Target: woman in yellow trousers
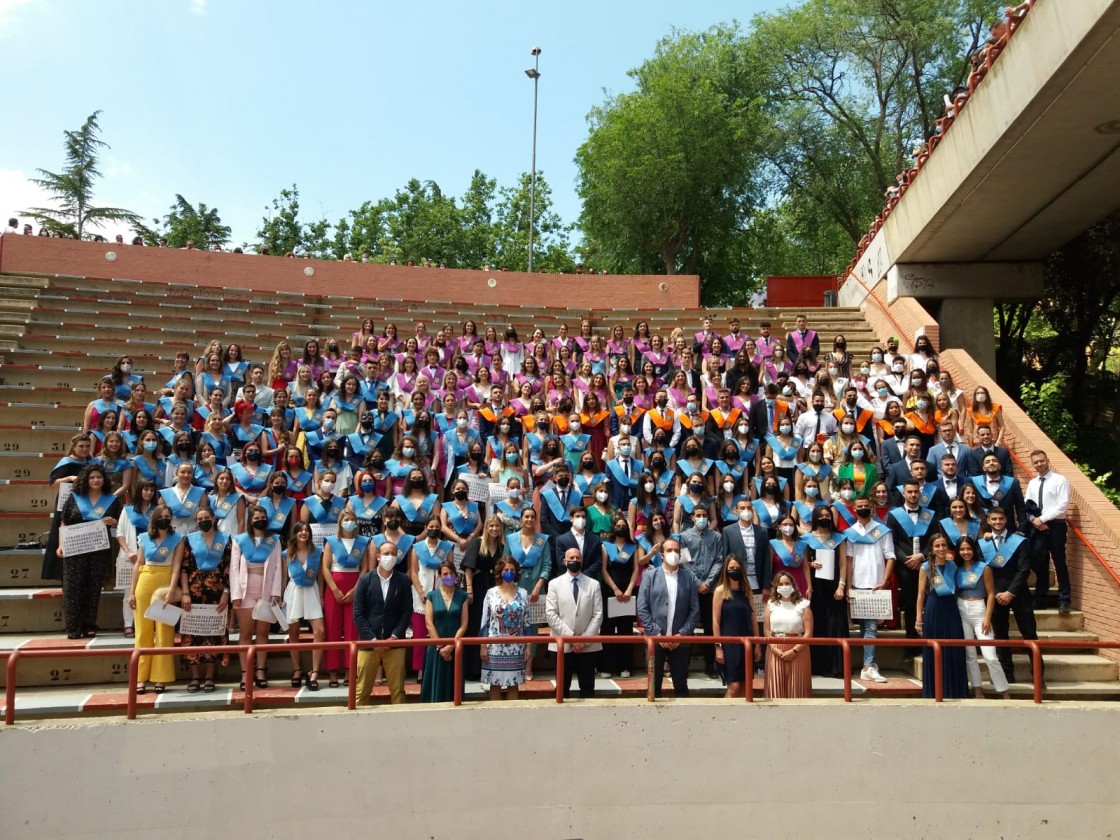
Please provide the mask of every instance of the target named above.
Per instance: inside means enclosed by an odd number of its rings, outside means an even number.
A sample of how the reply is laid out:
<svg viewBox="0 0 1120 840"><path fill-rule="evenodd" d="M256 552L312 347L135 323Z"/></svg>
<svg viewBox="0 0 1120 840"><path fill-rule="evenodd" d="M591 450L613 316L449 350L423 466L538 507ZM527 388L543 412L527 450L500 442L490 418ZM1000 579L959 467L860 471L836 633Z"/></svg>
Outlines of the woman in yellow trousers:
<svg viewBox="0 0 1120 840"><path fill-rule="evenodd" d="M135 611L135 646L139 648L148 647L174 648L175 626L154 621L144 616L156 596L166 603L172 600L175 588L171 583L179 578L184 551L182 536L171 530L172 514L167 505L159 504L150 517L148 531L139 538L137 556L129 603ZM174 659L171 655L141 655L138 664L138 693L145 693L148 680L154 680L155 693L163 693L167 684L175 681ZM157 596L157 590L165 590Z"/></svg>

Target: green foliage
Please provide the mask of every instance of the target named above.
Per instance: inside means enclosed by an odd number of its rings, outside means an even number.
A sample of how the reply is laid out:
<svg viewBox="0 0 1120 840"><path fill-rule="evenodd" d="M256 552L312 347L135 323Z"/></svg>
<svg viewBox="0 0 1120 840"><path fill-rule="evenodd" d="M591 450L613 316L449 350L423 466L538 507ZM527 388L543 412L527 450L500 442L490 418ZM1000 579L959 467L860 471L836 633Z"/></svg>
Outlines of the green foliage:
<svg viewBox="0 0 1120 840"><path fill-rule="evenodd" d="M99 161L102 150L110 148L100 137L98 118L101 111L94 111L78 131L64 131L66 167L58 173L41 169L37 170L41 177L30 180L51 195L57 204L52 208L36 207L21 213L35 219L45 228L70 238L81 239L89 228L97 228L108 222L126 222L134 226L139 225L139 217L131 211L110 207L97 207L93 205L94 183L102 174L99 167Z"/></svg>
<svg viewBox="0 0 1120 840"><path fill-rule="evenodd" d="M1050 439L1072 458L1077 449L1077 427L1068 408L1068 379L1063 375L1058 375L1038 384L1025 382L1020 391L1020 401L1024 409Z"/></svg>
<svg viewBox="0 0 1120 840"><path fill-rule="evenodd" d="M305 239L305 229L299 218L299 193L298 188L294 183L290 189L282 189L280 195L271 202L269 215L262 218L261 226L256 233L259 238L258 251L263 244L269 249L269 253L275 256L282 256L288 253L302 253Z"/></svg>
<svg viewBox="0 0 1120 840"><path fill-rule="evenodd" d="M137 224L135 228L149 246L157 245L160 238L166 238L169 248L184 248L192 240L199 249L207 250L216 245L224 245L229 242L231 233L229 226L222 224L217 208L209 208L203 203L199 203L197 208L190 204L181 194L177 194L171 208L163 220L153 219L152 228Z"/></svg>

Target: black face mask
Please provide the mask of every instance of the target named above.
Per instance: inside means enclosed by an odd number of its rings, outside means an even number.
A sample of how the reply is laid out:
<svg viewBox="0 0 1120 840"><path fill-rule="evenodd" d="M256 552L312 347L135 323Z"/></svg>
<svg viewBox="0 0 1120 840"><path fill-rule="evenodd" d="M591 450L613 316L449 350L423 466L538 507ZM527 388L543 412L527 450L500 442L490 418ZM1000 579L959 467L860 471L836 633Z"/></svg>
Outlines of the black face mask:
<svg viewBox="0 0 1120 840"><path fill-rule="evenodd" d="M570 560L565 563L566 568L569 572L574 573L578 572L582 570L582 561L578 560Z"/></svg>
<svg viewBox="0 0 1120 840"><path fill-rule="evenodd" d="M259 531L265 530L267 526L267 519L253 519L252 524L253 528Z"/></svg>
<svg viewBox="0 0 1120 840"><path fill-rule="evenodd" d="M437 529L431 529L426 532L428 538L434 540L439 539L440 531Z"/></svg>
<svg viewBox="0 0 1120 840"><path fill-rule="evenodd" d="M742 568L732 568L727 570L727 574L728 580L733 581L740 581L742 578Z"/></svg>
<svg viewBox="0 0 1120 840"><path fill-rule="evenodd" d="M570 484L570 476L564 475L556 478L556 483L559 487L563 488L567 488Z"/></svg>
<svg viewBox="0 0 1120 840"><path fill-rule="evenodd" d="M338 449L334 448L330 448L325 451L325 455L330 458L337 458L339 453Z"/></svg>
<svg viewBox="0 0 1120 840"><path fill-rule="evenodd" d="M387 529L392 530L396 530L400 527L401 523L401 519L393 517L385 520L385 525Z"/></svg>
<svg viewBox="0 0 1120 840"><path fill-rule="evenodd" d="M815 521L814 523L814 527L820 529L831 529L833 523L831 519L827 518L823 518Z"/></svg>
<svg viewBox="0 0 1120 840"><path fill-rule="evenodd" d="M213 520L208 519L206 520L202 520L198 522L198 526L201 531L206 533L210 532L213 528L214 524Z"/></svg>
<svg viewBox="0 0 1120 840"><path fill-rule="evenodd" d="M585 461L581 463L581 468L585 470L590 470L594 468L594 461Z"/></svg>
<svg viewBox="0 0 1120 840"><path fill-rule="evenodd" d="M424 478L414 478L410 479L408 483L410 488L419 489L424 488L426 483Z"/></svg>
<svg viewBox="0 0 1120 840"><path fill-rule="evenodd" d="M155 520L156 528L160 530L165 530L170 529L171 525L171 519L166 517Z"/></svg>
<svg viewBox="0 0 1120 840"><path fill-rule="evenodd" d="M651 461L651 466L656 469L665 469L665 460L658 458Z"/></svg>
<svg viewBox="0 0 1120 840"><path fill-rule="evenodd" d="M385 466L385 463L383 459L376 459L370 461L370 468L377 470L383 470Z"/></svg>
<svg viewBox="0 0 1120 840"><path fill-rule="evenodd" d="M616 528L613 532L615 537L624 538L622 539L628 538L628 529L624 528Z"/></svg>
<svg viewBox="0 0 1120 840"><path fill-rule="evenodd" d="M453 496L456 500L461 501L466 500L468 496L468 491L466 490L460 489L453 492Z"/></svg>
<svg viewBox="0 0 1120 840"><path fill-rule="evenodd" d="M191 445L186 443L182 443L177 446L177 452L184 454L189 454L191 450Z"/></svg>
<svg viewBox="0 0 1120 840"><path fill-rule="evenodd" d="M703 484L689 484L689 491L695 494L700 494L703 490Z"/></svg>
<svg viewBox="0 0 1120 840"><path fill-rule="evenodd" d="M861 509L856 510L857 517L863 520L870 519L872 512L870 508L865 508Z"/></svg>
<svg viewBox="0 0 1120 840"><path fill-rule="evenodd" d="M279 484L273 486L273 493L277 495L281 495L286 494L287 490L287 484Z"/></svg>
<svg viewBox="0 0 1120 840"><path fill-rule="evenodd" d="M483 459L483 452L470 452L470 460L474 462L481 462Z"/></svg>

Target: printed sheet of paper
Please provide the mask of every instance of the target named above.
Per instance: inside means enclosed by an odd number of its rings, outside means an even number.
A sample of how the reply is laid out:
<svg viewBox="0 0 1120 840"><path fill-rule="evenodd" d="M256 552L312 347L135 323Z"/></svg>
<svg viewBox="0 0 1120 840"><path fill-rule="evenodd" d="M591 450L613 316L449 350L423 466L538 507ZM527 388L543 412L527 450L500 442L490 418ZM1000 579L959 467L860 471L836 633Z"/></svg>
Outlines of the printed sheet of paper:
<svg viewBox="0 0 1120 840"><path fill-rule="evenodd" d="M180 633L185 635L209 637L214 636L221 636L225 633L228 610L219 611L218 605L192 604L191 610L182 612L179 625Z"/></svg>
<svg viewBox="0 0 1120 840"><path fill-rule="evenodd" d="M109 540L108 530L103 522L97 520L92 522L85 522L73 525L65 525L60 527L59 531L60 543L64 557L71 557L89 553L108 550L110 545Z"/></svg>
<svg viewBox="0 0 1120 840"><path fill-rule="evenodd" d="M157 598L152 600L151 604L144 613L145 617L157 622L174 626L178 623L183 612L180 607L168 604Z"/></svg>
<svg viewBox="0 0 1120 840"><path fill-rule="evenodd" d="M490 482L488 478L484 476L478 476L466 474L460 474L454 477L467 483L469 501L485 503L490 500Z"/></svg>
<svg viewBox="0 0 1120 840"><path fill-rule="evenodd" d="M115 569L115 589L126 591L130 591L133 577L134 567L126 555L122 553L117 557Z"/></svg>
<svg viewBox="0 0 1120 840"><path fill-rule="evenodd" d="M489 501L493 503L504 501L509 498L509 491L506 485L498 483L492 483L488 485Z"/></svg>
<svg viewBox="0 0 1120 840"><path fill-rule="evenodd" d="M893 614L891 595L888 590L858 590L853 592L853 596L850 602L850 613L852 620L889 620Z"/></svg>
<svg viewBox="0 0 1120 840"><path fill-rule="evenodd" d="M314 545L318 548L322 548L326 538L335 534L338 526L334 523L311 523L312 540Z"/></svg>
<svg viewBox="0 0 1120 840"><path fill-rule="evenodd" d="M73 492L73 484L68 482L59 485L59 491L55 510L57 512L61 512L66 502Z"/></svg>
<svg viewBox="0 0 1120 840"><path fill-rule="evenodd" d="M528 622L535 625L546 624L546 597L542 594L536 603L528 602Z"/></svg>

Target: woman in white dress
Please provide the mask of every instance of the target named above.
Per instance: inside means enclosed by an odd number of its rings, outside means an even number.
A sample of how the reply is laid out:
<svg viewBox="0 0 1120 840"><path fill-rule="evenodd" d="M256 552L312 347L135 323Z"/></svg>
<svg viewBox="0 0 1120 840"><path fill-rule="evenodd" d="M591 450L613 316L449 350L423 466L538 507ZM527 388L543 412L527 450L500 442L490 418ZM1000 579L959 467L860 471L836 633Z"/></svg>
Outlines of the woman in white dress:
<svg viewBox="0 0 1120 840"><path fill-rule="evenodd" d="M311 625L314 642L325 641L325 627L319 569L322 557L321 550L314 546L310 523L301 521L293 525L290 538L283 555L284 565L288 580L284 594L285 611L288 622L288 641L293 644L299 641L301 620L306 620ZM312 668L306 676L307 688L312 691L319 691L318 676L322 658L322 650L313 650L311 654ZM303 680L299 651L291 651L293 671L290 685L298 689Z"/></svg>

